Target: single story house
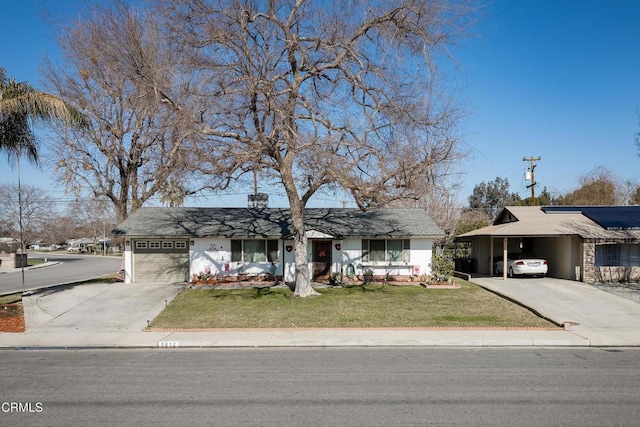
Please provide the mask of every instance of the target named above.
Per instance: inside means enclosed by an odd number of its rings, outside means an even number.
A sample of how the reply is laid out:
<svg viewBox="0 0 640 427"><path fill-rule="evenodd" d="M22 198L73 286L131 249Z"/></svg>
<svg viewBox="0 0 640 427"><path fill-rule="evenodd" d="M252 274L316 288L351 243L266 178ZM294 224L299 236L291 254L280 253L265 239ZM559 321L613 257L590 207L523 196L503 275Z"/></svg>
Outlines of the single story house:
<svg viewBox="0 0 640 427"><path fill-rule="evenodd" d="M640 206L509 206L502 210L492 225L457 236L455 242L468 242L471 246L471 273L492 274L494 263L499 259L506 260L508 253L532 253L548 261L548 276L591 283L604 282L627 282L640 280Z"/></svg>
<svg viewBox="0 0 640 427"><path fill-rule="evenodd" d="M263 208L233 208L148 207L139 209L114 229L112 233L124 239L124 279L126 283L149 282L185 282L202 273L224 276L271 274L287 282L295 281L294 250L290 213L289 209ZM360 275L369 268L376 275L387 275L405 278L430 274L433 240L445 236L441 230L422 209L380 209L363 212L357 209L310 209L305 209L305 223L308 242L306 254L312 279L327 278L333 273Z"/></svg>
<svg viewBox="0 0 640 427"><path fill-rule="evenodd" d="M71 252L82 252L80 253L88 252L95 244L94 239L88 238L80 238L78 239L72 239L68 241L67 250Z"/></svg>

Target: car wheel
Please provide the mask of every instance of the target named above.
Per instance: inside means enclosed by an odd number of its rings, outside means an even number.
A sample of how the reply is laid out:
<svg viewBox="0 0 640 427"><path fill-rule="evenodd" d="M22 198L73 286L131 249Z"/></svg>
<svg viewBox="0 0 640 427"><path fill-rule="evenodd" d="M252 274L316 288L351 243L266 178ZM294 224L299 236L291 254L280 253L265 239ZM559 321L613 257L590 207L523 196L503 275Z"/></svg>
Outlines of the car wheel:
<svg viewBox="0 0 640 427"><path fill-rule="evenodd" d="M511 279L512 278L514 277L514 273L512 268L510 267L508 271L508 275Z"/></svg>

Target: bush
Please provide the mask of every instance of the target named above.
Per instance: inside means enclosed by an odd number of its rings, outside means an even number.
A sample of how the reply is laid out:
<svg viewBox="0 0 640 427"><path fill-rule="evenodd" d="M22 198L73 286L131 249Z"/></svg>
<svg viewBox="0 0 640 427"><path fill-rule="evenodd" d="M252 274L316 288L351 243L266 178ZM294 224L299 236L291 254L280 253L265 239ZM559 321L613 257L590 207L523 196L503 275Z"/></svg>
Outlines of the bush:
<svg viewBox="0 0 640 427"><path fill-rule="evenodd" d="M454 274L454 260L444 257L440 255L433 255L432 260L432 272L434 276L439 277L443 277L447 278Z"/></svg>

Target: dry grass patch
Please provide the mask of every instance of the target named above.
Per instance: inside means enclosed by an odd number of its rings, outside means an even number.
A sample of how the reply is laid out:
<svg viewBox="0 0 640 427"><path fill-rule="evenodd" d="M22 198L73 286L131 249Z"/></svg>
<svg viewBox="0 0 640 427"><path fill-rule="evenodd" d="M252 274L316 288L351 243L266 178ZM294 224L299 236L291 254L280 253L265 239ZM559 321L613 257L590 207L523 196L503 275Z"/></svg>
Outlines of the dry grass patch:
<svg viewBox="0 0 640 427"><path fill-rule="evenodd" d="M271 288L234 290L184 289L150 325L154 328L351 328L462 327L555 327L552 323L538 317L526 309L501 298L469 282L459 281L462 289L428 289L418 286L383 286L379 284L341 288L318 289L322 297L296 298L289 289Z"/></svg>

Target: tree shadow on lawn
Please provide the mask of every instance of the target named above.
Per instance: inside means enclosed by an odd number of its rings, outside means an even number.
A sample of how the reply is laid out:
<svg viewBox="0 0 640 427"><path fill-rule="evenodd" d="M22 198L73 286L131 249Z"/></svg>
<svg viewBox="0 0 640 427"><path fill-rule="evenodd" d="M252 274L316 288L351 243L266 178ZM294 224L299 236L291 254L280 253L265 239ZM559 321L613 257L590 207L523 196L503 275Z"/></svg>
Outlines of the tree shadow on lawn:
<svg viewBox="0 0 640 427"><path fill-rule="evenodd" d="M383 292L385 293L389 292L389 287L384 284L376 283L368 283L366 284L343 285L342 288L348 291L347 294L356 292L369 293Z"/></svg>
<svg viewBox="0 0 640 427"><path fill-rule="evenodd" d="M288 289L278 289L274 290L270 287L252 287L252 288L225 290L208 290L208 297L215 300L234 299L249 299L272 298L285 298L289 299L293 297L293 295Z"/></svg>
<svg viewBox="0 0 640 427"><path fill-rule="evenodd" d="M216 300L228 300L249 299L253 300L262 299L285 299L290 300L296 298L291 289L264 287L253 287L242 289L230 289L226 290L214 289L208 291L207 297ZM332 288L320 288L316 290L324 296L342 295L345 296L365 293L369 294L382 293L389 293L388 286L380 284L358 284Z"/></svg>

